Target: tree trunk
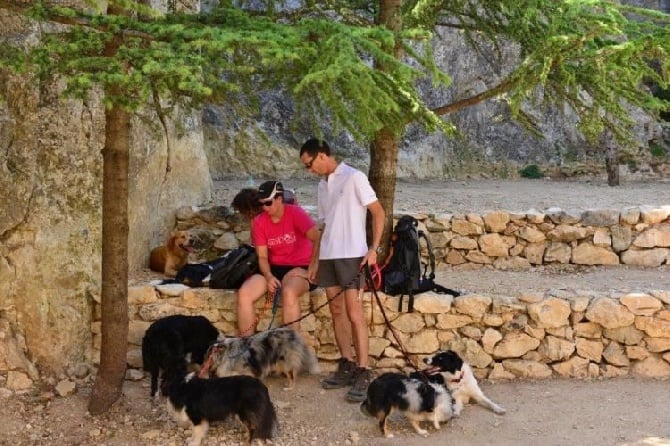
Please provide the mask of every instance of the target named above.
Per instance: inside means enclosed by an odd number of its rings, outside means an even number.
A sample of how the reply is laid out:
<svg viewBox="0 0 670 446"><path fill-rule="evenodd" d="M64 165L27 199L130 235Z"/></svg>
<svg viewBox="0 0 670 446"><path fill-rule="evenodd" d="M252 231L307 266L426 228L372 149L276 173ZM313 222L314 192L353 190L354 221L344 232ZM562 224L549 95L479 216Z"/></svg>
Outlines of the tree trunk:
<svg viewBox="0 0 670 446"><path fill-rule="evenodd" d="M386 218L382 240L382 246L388 246L390 235L392 230L393 220L398 150L398 139L391 129L384 128L377 133L370 145L370 158L369 179L372 186L375 190L382 206L386 214ZM402 0L381 0L379 14L377 18L377 23L393 31L399 32L402 27L402 17L401 12ZM391 50L396 58L402 57L402 47L397 43ZM383 71L385 67L375 60L375 68ZM383 261L387 253L386 250L378 261Z"/></svg>
<svg viewBox="0 0 670 446"><path fill-rule="evenodd" d="M382 242L382 246L388 246L388 242L392 229L395 191L396 187L396 177L398 149L398 140L387 130L381 130L370 144L370 158L369 179L372 186L376 192L379 200L386 213L386 218ZM385 251L382 256L383 257L388 253Z"/></svg>
<svg viewBox="0 0 670 446"><path fill-rule="evenodd" d="M608 185L612 187L620 185L618 155L618 145L613 139L610 131L607 128L602 135L602 143L605 147L605 159Z"/></svg>
<svg viewBox="0 0 670 446"><path fill-rule="evenodd" d="M130 122L129 114L116 106L106 111L105 146L103 150L103 193L102 236L102 289L101 293L102 307L102 337L99 369L89 402L88 411L95 416L107 411L120 396L125 375L128 331L128 185Z"/></svg>

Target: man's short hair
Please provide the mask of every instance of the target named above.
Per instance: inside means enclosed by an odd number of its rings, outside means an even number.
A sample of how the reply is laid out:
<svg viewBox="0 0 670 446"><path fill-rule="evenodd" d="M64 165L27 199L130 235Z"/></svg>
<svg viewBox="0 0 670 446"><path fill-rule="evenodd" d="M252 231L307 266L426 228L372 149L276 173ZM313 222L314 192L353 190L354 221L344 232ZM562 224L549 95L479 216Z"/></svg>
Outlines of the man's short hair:
<svg viewBox="0 0 670 446"><path fill-rule="evenodd" d="M320 140L316 138L311 138L305 142L302 146L300 150L300 156L307 152L311 156L315 156L319 153L323 153L327 156L331 155L330 147L325 140Z"/></svg>

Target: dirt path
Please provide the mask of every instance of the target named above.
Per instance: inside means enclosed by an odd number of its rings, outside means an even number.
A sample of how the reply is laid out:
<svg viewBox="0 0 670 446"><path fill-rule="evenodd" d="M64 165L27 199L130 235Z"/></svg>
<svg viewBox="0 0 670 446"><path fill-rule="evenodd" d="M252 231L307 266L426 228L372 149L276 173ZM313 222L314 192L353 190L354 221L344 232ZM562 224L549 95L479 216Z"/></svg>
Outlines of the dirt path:
<svg viewBox="0 0 670 446"><path fill-rule="evenodd" d="M283 379L271 377L268 381L271 397L277 408L282 431L273 443L278 446L377 445L419 446L444 444L464 446L496 445L501 446L532 445L555 446L670 445L670 424L668 420L670 393L668 382L625 378L596 381L558 380L482 383L481 387L489 397L506 408L507 414L500 416L477 406L467 406L460 417L443 425L439 432L428 426L430 434L427 438L419 437L401 415L393 414L388 424L396 438L387 439L380 436L376 421L361 414L357 404L346 403L344 396L345 390L321 390L317 377L307 376L299 380L295 391L282 391ZM157 403L149 399L147 383L125 381L124 396L106 416L93 418L86 414L88 387L80 389L78 394L67 398L55 398L45 401L45 395L16 397L0 400L0 445L183 445L190 435L190 431L179 428L166 414L163 402ZM229 446L241 444L242 432L239 423L229 421L213 425L203 445Z"/></svg>
<svg viewBox="0 0 670 446"><path fill-rule="evenodd" d="M491 210L525 211L530 209L543 210L550 207L560 207L565 210L598 208L605 209L622 209L629 206L652 205L670 205L670 179L649 182L625 181L618 187L610 187L602 180L561 181L543 180L521 180L426 181L414 182L398 181L396 188L395 213L410 212L439 213L454 213L479 212ZM316 204L316 186L319 178L308 180L283 180L284 187L295 189L300 205L312 206ZM212 203L227 205L241 188L250 185L248 180L215 181L215 193ZM257 186L263 181L270 178L254 178L252 183Z"/></svg>

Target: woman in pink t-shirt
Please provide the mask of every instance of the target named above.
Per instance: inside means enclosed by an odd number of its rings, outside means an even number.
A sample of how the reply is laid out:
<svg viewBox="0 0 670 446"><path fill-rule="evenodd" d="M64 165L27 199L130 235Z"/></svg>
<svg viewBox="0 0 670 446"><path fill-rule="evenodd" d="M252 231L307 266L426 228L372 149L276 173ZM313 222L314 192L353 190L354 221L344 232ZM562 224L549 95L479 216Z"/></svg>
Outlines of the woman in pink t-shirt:
<svg viewBox="0 0 670 446"><path fill-rule="evenodd" d="M273 296L277 289L281 290L282 311L285 324L298 320L300 316L299 297L316 286L309 282L307 271L310 261L318 255L316 249L319 233L313 220L301 207L284 203L284 190L282 184L276 181L267 181L259 187L258 198L264 210L252 220L251 231L252 240L258 256L259 273L248 278L238 291L237 308L238 330L240 336L247 336L254 333L257 323L254 307L255 302L268 292ZM299 323L292 323L290 328L299 329Z"/></svg>

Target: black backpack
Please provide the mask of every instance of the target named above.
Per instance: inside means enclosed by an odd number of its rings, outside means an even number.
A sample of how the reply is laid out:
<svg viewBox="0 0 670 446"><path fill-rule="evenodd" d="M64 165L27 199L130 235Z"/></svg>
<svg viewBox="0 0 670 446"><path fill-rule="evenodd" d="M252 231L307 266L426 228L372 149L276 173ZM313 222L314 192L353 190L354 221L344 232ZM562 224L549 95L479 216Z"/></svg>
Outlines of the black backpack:
<svg viewBox="0 0 670 446"><path fill-rule="evenodd" d="M391 295L400 295L398 311L402 311L403 296L408 294L408 312L413 312L414 295L422 292L429 291L456 296L461 295L457 291L449 289L435 283L435 259L432 244L424 232L418 229L418 221L410 215L405 215L400 218L396 224L391 239L392 253L391 257L383 271L383 284L385 293ZM419 244L421 238L425 240L428 253L429 263L422 265Z"/></svg>
<svg viewBox="0 0 670 446"><path fill-rule="evenodd" d="M212 263L212 270L209 283L209 287L215 289L238 289L247 278L258 271L258 259L254 248L247 243L230 251Z"/></svg>

